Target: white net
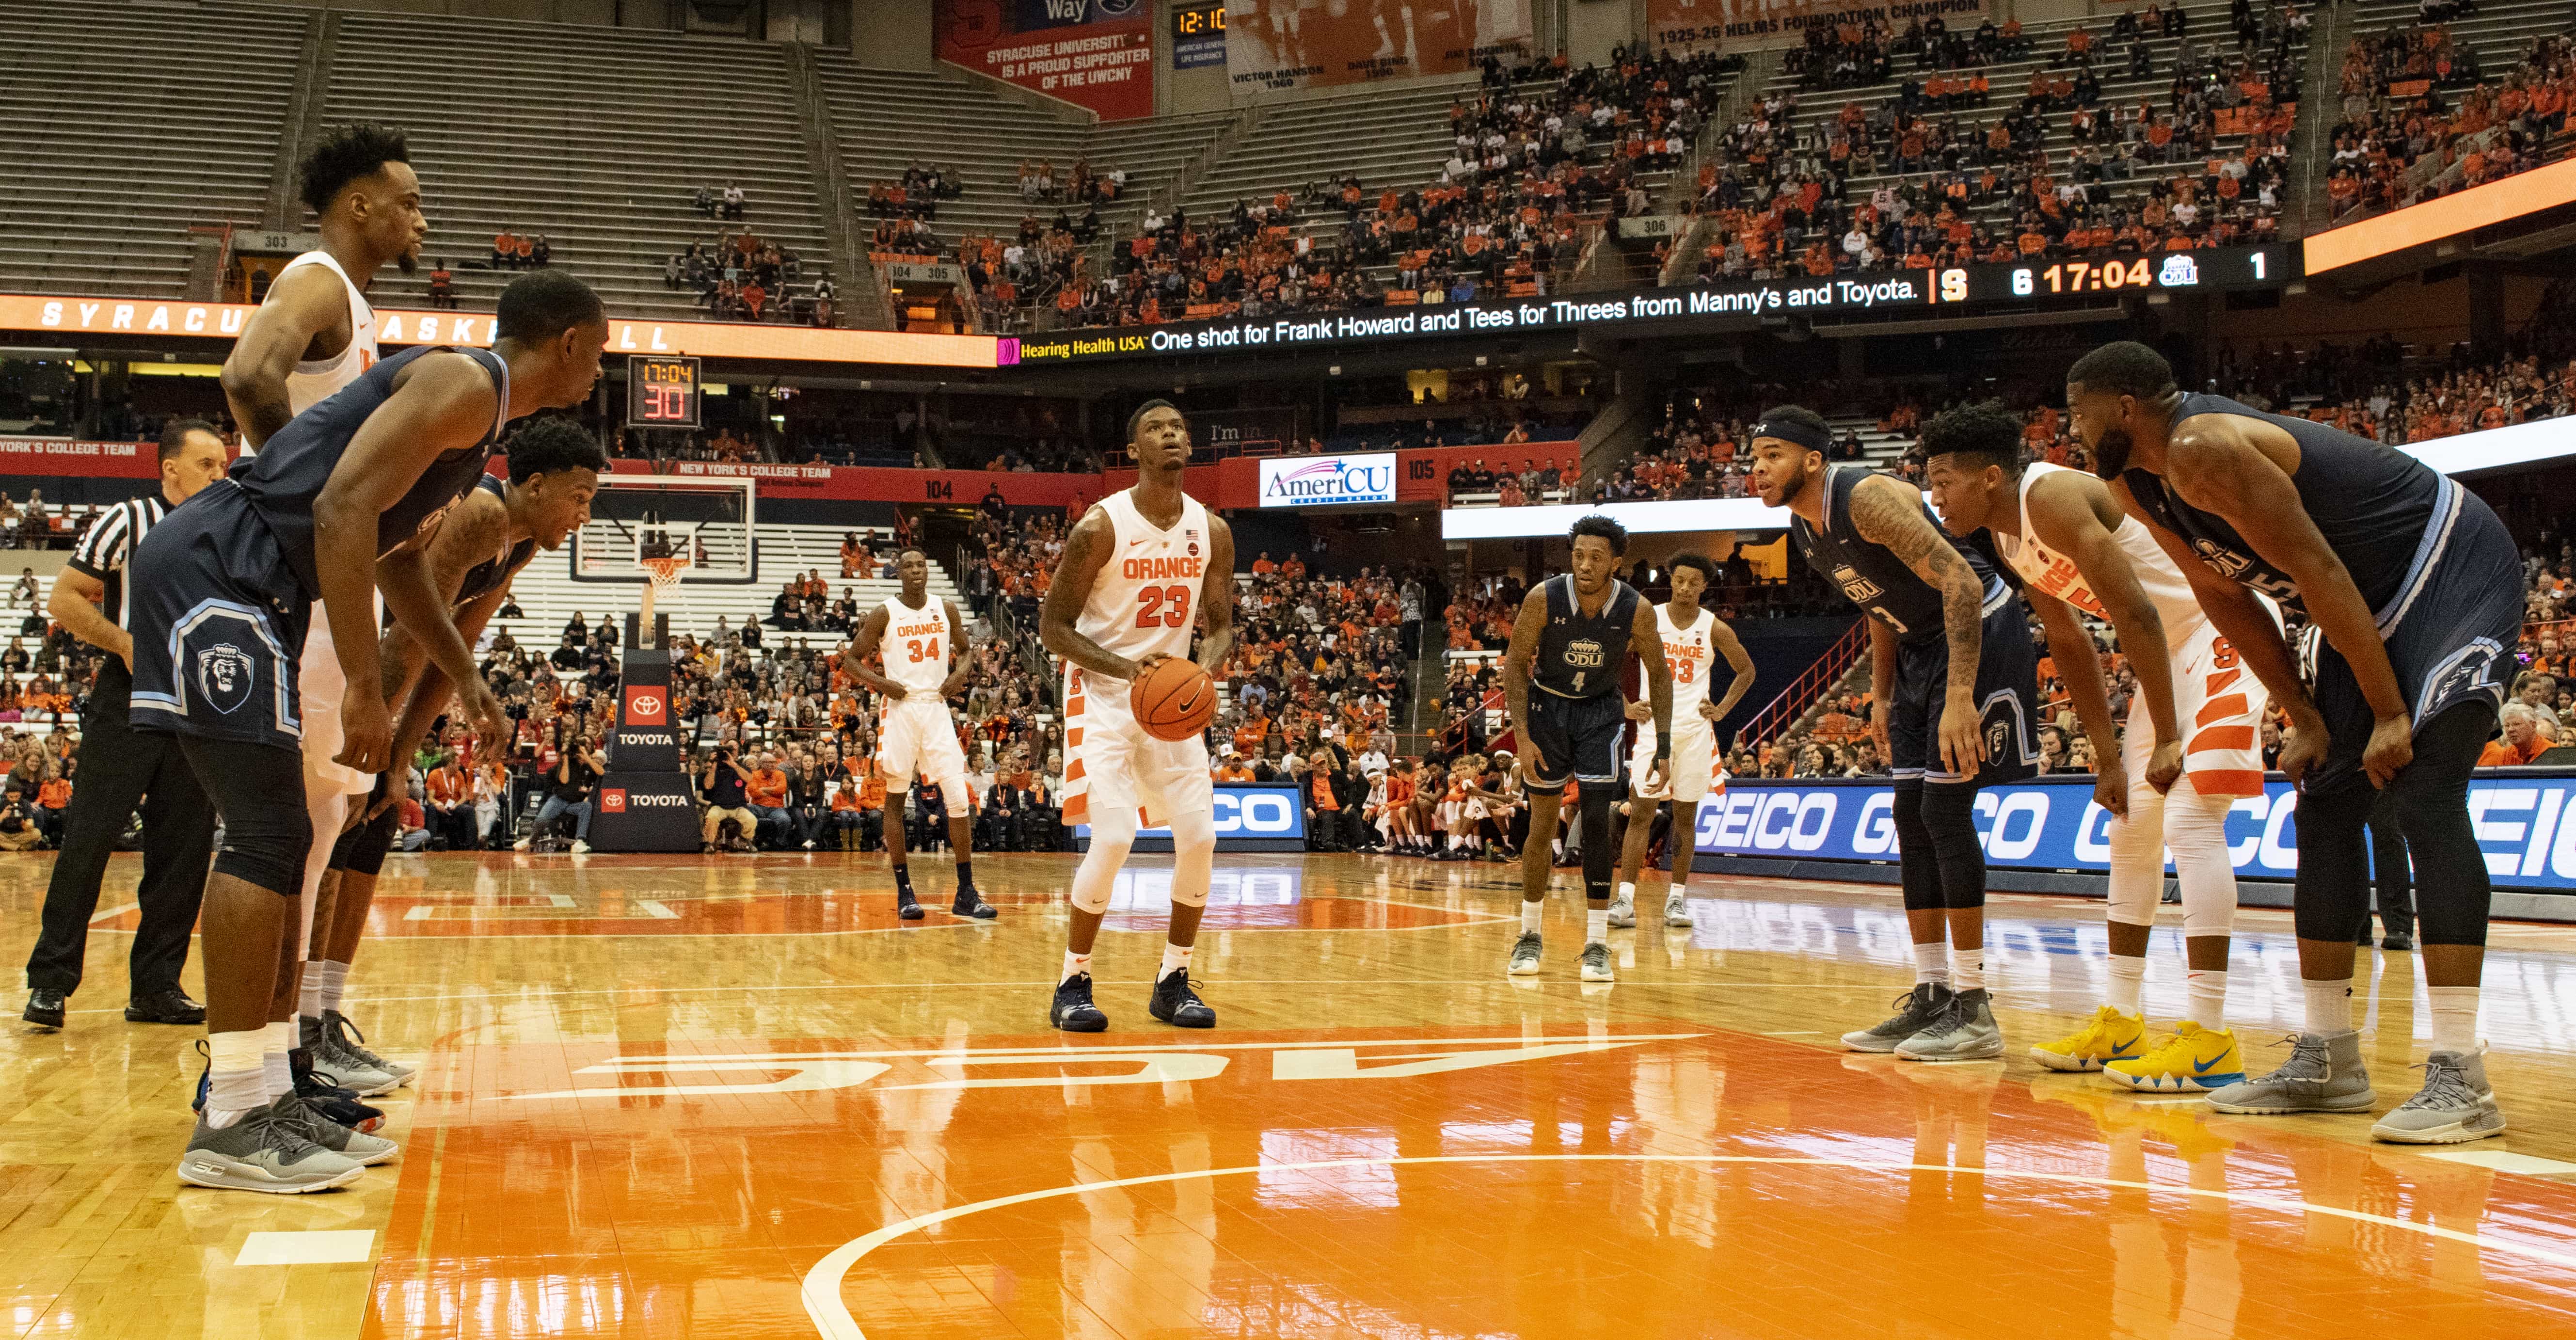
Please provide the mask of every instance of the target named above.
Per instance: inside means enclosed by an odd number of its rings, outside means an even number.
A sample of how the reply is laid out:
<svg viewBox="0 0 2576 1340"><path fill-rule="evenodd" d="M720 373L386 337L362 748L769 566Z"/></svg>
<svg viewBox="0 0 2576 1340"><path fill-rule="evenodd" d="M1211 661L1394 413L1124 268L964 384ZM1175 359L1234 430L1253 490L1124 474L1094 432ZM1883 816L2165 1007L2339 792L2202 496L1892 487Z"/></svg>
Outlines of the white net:
<svg viewBox="0 0 2576 1340"><path fill-rule="evenodd" d="M572 538L572 576L578 581L635 583L649 579L666 589L676 583L749 583L756 573L755 484L747 479L604 475L592 506L592 518ZM682 560L668 575L648 574L643 565L669 555Z"/></svg>

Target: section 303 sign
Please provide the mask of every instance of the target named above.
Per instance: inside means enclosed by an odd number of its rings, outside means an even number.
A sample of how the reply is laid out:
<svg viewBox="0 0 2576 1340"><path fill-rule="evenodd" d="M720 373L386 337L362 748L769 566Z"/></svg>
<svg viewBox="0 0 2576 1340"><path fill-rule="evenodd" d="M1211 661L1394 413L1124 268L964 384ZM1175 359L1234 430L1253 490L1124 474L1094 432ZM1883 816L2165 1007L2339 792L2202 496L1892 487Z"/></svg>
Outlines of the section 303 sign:
<svg viewBox="0 0 2576 1340"><path fill-rule="evenodd" d="M1704 799L1697 816L1696 850L1703 854L1819 860L1890 861L1897 859L1891 788L1884 781L1780 781L1732 779L1725 794ZM2515 769L2480 771L2470 782L2467 805L2492 881L2499 887L2576 892L2576 772ZM2108 872L2110 814L2094 803L2089 775L1986 788L1976 796L1975 821L1988 864L2005 868ZM2233 866L2241 877L2286 880L2296 874L2296 793L2285 781L2272 780L2261 796L2240 797L2230 809L2226 826Z"/></svg>

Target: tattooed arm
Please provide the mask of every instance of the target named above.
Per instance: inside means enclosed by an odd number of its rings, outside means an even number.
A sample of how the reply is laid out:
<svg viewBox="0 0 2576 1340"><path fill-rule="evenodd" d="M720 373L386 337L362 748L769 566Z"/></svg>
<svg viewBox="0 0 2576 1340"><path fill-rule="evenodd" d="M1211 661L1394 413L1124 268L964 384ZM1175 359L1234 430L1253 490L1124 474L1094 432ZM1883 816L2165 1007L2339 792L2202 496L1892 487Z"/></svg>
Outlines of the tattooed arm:
<svg viewBox="0 0 2576 1340"><path fill-rule="evenodd" d="M1940 751L1945 768L1962 776L1974 774L1985 755L1974 688L1981 654L1984 587L1964 556L1953 546L1927 514L1919 491L1892 476L1872 475L1852 489L1850 504L1852 524L1861 538L1882 546L1941 593L1949 651L1947 698L1940 720Z"/></svg>

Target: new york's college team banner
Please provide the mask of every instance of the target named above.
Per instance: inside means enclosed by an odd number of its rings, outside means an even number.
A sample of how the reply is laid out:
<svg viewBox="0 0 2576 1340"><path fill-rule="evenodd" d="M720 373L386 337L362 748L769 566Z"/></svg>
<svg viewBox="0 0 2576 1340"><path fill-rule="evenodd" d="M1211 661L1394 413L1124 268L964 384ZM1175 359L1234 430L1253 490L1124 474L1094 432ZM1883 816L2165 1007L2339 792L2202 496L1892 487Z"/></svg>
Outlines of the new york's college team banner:
<svg viewBox="0 0 2576 1340"><path fill-rule="evenodd" d="M1323 0L1228 0L1226 47L1230 84L1237 99L1284 91L1461 72L1475 67L1491 52L1510 65L1527 60L1532 40L1530 0Z"/></svg>
<svg viewBox="0 0 2576 1340"><path fill-rule="evenodd" d="M1989 13L1989 0L1890 0L1886 3L1855 3L1851 0L1647 0L1648 33L1652 48L1682 54L1700 50L1740 50L1801 45L1809 28L1876 23L1888 35L1902 33L1911 23L1939 17L1954 31L1975 29Z"/></svg>
<svg viewBox="0 0 2576 1340"><path fill-rule="evenodd" d="M1730 779L1726 793L1703 801L1698 815L1696 851L1705 854L1827 861L1895 861L1892 788L1884 781ZM2479 771L2470 782L2468 806L2492 881L2499 888L2576 893L2576 769L2499 769ZM2093 778L2072 776L1985 788L1976 799L1975 819L1989 866L2019 869L2108 873L2110 814L2092 802ZM2234 868L2243 879L2289 880L2297 871L2296 794L2286 782L2273 780L2262 795L2240 798L2229 811L2227 831Z"/></svg>
<svg viewBox="0 0 2576 1340"><path fill-rule="evenodd" d="M938 58L978 73L1087 108L1104 120L1138 119L1153 116L1153 41L1151 0L937 0L934 18Z"/></svg>

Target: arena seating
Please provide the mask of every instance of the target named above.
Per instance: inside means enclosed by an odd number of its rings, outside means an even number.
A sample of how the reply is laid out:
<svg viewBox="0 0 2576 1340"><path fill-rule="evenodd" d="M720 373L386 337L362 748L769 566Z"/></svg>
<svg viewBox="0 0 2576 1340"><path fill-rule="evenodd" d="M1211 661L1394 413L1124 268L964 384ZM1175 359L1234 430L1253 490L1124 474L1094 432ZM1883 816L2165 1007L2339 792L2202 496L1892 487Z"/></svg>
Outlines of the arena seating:
<svg viewBox="0 0 2576 1340"><path fill-rule="evenodd" d="M2476 88L2501 91L2510 79L2529 74L2528 59L2535 39L2576 33L2576 22L2564 6L2533 0L2494 0L2463 14L2446 12L2436 26L2425 25L2419 0L2367 0L2357 5L2345 30L2354 40L2335 56L2342 89L2325 91L2341 96L2337 129L2364 124L2374 116L2403 120L2412 99L2391 96L2390 81L2373 71L2351 69L2351 51L2360 46L2374 56L2392 33L2418 44L2436 27L2448 37L2453 76L2444 79L2435 70L2432 91L2445 115L2457 117ZM2440 152L2412 155L2401 134L2387 145L2401 172L2384 190L2363 189L2335 195L2335 221L2346 223L2383 207L2409 204L2468 185L2462 161L2471 147L2482 151L2482 178L2487 180L2564 155L2568 142L2562 135L2507 166L2494 164L2492 152L2510 137L2502 125L2454 141L2447 135L2440 137ZM2331 155L2344 146L2325 142L2319 150L2332 163Z"/></svg>
<svg viewBox="0 0 2576 1340"><path fill-rule="evenodd" d="M496 24L488 20L352 13L343 16L324 109L329 120L374 119L405 127L426 191L432 234L424 255L450 260L462 304L489 310L512 273L479 269L502 228L545 235L554 261L594 286L614 312L704 318L691 294L664 286L664 259L693 241L714 242L724 227L746 228L801 255L808 280L830 264L786 68L786 48L773 43L570 25ZM705 218L691 204L698 187L740 183L748 199L741 224ZM425 276L398 286L416 294Z"/></svg>
<svg viewBox="0 0 2576 1340"><path fill-rule="evenodd" d="M262 216L303 49L308 11L214 3L183 7L67 6L32 0L0 0L0 116L11 129L0 141L0 287L23 291L178 297L186 292L193 246L188 228L234 222L254 227ZM449 84L411 71L398 82L428 90Z"/></svg>

